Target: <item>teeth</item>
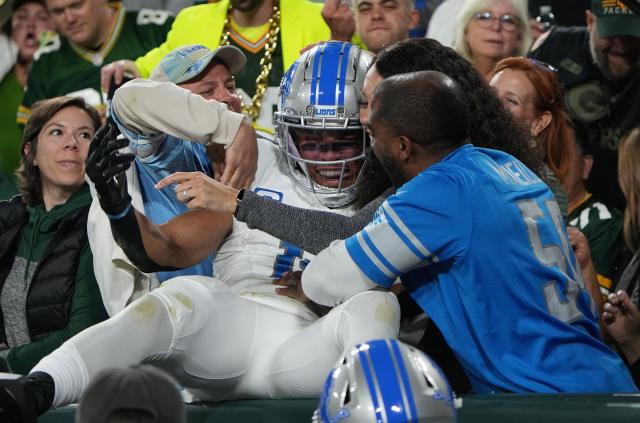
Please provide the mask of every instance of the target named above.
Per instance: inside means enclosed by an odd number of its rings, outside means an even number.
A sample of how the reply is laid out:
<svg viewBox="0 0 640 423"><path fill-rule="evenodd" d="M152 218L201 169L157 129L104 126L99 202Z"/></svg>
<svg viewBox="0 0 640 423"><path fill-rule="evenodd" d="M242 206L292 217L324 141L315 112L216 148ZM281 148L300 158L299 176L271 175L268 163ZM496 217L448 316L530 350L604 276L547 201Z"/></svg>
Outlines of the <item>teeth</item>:
<svg viewBox="0 0 640 423"><path fill-rule="evenodd" d="M341 174L341 170L336 170L324 169L322 170L318 170L318 173L322 176L326 178L339 178Z"/></svg>

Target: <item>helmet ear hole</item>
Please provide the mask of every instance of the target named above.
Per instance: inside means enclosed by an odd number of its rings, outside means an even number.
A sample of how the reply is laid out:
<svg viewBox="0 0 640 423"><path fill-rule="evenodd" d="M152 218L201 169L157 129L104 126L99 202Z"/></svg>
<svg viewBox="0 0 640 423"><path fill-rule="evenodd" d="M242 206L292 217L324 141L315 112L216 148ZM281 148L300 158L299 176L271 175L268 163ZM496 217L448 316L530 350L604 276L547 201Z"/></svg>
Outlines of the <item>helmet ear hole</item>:
<svg viewBox="0 0 640 423"><path fill-rule="evenodd" d="M409 421L455 423L457 419L454 394L441 370L434 361L421 351L415 349L395 339L379 339L366 342L353 347L350 352L338 359L335 368L331 372L320 399L318 418L323 423L353 423L381 421L380 410L385 409L389 417L391 412L395 418L391 421ZM381 389L383 385L390 389Z"/></svg>
<svg viewBox="0 0 640 423"><path fill-rule="evenodd" d="M425 380L428 387L433 388L434 388L435 390L436 386L434 386L429 377L425 374L423 374L424 380Z"/></svg>
<svg viewBox="0 0 640 423"><path fill-rule="evenodd" d="M348 405L351 401L350 384L347 384L346 386L346 390L344 396L343 402L343 406L344 406Z"/></svg>

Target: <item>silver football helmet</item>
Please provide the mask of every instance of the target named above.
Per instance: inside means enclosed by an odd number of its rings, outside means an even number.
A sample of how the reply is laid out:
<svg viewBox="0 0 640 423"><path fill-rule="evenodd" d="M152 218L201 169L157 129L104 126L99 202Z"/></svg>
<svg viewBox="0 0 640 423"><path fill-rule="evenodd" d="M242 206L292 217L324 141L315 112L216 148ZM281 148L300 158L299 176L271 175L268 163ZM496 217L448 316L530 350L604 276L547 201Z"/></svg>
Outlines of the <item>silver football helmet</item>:
<svg viewBox="0 0 640 423"><path fill-rule="evenodd" d="M372 53L363 50L353 44L333 41L320 44L303 53L288 70L282 79L279 92L278 110L274 116L277 142L286 159L288 174L298 187L314 193L321 202L328 207L341 207L353 201L368 148L366 134L359 120L359 111L361 90L365 75L373 57Z"/></svg>
<svg viewBox="0 0 640 423"><path fill-rule="evenodd" d="M425 423L456 423L456 410L453 391L441 370L426 354L400 341L388 339L370 341L354 347L339 360L327 378L321 396L319 406L313 417L313 422L332 423L418 422Z"/></svg>

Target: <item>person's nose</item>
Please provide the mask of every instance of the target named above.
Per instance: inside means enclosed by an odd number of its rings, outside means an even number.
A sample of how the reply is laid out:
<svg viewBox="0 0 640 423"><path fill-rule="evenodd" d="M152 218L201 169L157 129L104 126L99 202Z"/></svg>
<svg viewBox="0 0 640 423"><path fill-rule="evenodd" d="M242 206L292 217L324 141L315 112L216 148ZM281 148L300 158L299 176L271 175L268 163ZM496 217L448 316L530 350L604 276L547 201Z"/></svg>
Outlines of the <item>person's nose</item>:
<svg viewBox="0 0 640 423"><path fill-rule="evenodd" d="M372 19L377 20L381 20L385 17L384 16L380 7L378 6L374 6L372 10Z"/></svg>
<svg viewBox="0 0 640 423"><path fill-rule="evenodd" d="M321 149L319 155L320 160L325 161L333 161L341 159L340 154L331 144L328 144Z"/></svg>
<svg viewBox="0 0 640 423"><path fill-rule="evenodd" d="M37 21L35 17L29 17L26 21L26 28L29 30L35 30Z"/></svg>
<svg viewBox="0 0 640 423"><path fill-rule="evenodd" d="M64 149L67 150L65 149L77 150L79 145L79 141L78 140L74 134L66 134L64 138Z"/></svg>
<svg viewBox="0 0 640 423"><path fill-rule="evenodd" d="M75 15L71 8L68 8L64 9L64 21L68 24L72 23L76 20Z"/></svg>
<svg viewBox="0 0 640 423"><path fill-rule="evenodd" d="M228 89L223 87L217 89L214 98L218 101L227 105L229 109L233 111L240 112L241 104L239 95L235 92L233 92Z"/></svg>

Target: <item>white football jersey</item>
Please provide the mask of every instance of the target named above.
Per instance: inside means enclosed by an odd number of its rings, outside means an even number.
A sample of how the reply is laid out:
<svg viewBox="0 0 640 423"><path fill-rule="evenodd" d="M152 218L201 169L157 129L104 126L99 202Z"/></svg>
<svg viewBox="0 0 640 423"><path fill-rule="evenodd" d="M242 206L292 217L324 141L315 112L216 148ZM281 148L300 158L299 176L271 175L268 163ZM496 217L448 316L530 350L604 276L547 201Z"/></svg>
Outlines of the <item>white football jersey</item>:
<svg viewBox="0 0 640 423"><path fill-rule="evenodd" d="M309 311L298 302L275 294L273 280L282 276L283 272L302 270L314 256L298 247L278 239L262 231L249 228L246 223L234 219L233 230L224 241L217 252L214 262L214 276L224 282L235 292L245 297L299 314L308 315ZM352 215L356 210L349 206L338 209L331 209L323 205L314 194L297 187L287 174L284 161L280 157L277 146L269 140L258 139L259 154L258 167L251 189L255 193L292 206L308 209L329 211L345 215Z"/></svg>

